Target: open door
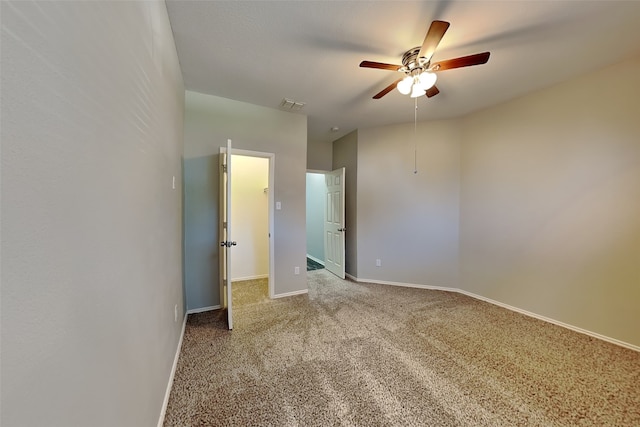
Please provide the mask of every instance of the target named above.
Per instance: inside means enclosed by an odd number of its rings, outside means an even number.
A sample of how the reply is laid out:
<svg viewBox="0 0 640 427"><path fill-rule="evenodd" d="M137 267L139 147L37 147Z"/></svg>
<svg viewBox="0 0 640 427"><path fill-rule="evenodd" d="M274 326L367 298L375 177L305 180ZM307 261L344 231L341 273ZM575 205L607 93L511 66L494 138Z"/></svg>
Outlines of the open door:
<svg viewBox="0 0 640 427"><path fill-rule="evenodd" d="M346 229L344 220L345 216L345 206L344 202L345 198L345 169L344 167L325 174L326 185L324 226L325 244L325 268L337 276L343 279L345 278L345 235Z"/></svg>
<svg viewBox="0 0 640 427"><path fill-rule="evenodd" d="M236 242L231 241L231 157L231 141L230 138L227 142L226 152L221 150L220 157L220 161L219 180L220 184L219 219L219 232L221 249L219 259L219 272L220 304L222 309L226 311L227 322L229 330L233 330L232 307L231 259L231 246L235 246Z"/></svg>

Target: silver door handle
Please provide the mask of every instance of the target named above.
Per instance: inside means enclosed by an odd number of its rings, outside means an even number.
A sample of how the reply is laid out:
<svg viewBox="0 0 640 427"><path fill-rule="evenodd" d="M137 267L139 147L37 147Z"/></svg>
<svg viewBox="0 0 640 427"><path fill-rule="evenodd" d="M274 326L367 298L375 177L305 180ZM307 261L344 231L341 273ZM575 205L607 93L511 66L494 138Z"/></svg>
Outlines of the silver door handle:
<svg viewBox="0 0 640 427"><path fill-rule="evenodd" d="M341 232L346 231L346 227L342 228L339 228L337 231Z"/></svg>
<svg viewBox="0 0 640 427"><path fill-rule="evenodd" d="M238 244L234 241L231 242L227 241L222 241L221 243L220 241L220 246L225 247L225 246L228 247L235 246Z"/></svg>

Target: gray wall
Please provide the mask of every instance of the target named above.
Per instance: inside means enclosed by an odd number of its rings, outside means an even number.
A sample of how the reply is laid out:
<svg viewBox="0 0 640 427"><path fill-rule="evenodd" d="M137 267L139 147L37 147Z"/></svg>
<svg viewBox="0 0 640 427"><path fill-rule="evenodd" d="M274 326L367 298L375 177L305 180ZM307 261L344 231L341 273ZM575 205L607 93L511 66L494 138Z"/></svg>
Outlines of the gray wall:
<svg viewBox="0 0 640 427"><path fill-rule="evenodd" d="M218 245L216 245L218 232L218 154L184 160L184 191L185 197L184 208L185 276L186 300L188 309L208 307L219 304L218 281ZM199 286L195 284L204 284Z"/></svg>
<svg viewBox="0 0 640 427"><path fill-rule="evenodd" d="M358 252L358 277L395 282L454 287L458 287L459 256L460 130L456 120L417 123L418 174L414 174L414 123L358 130L358 185L357 194ZM380 258L382 265L376 268L375 260Z"/></svg>
<svg viewBox="0 0 640 427"><path fill-rule="evenodd" d="M232 139L234 148L275 154L275 181L273 189L275 200L281 202L282 210L275 210L274 227L275 265L274 291L276 295L307 290L305 270L306 263L305 198L306 164L306 140L307 120L305 116L208 95L187 91L185 97L185 174L194 177L186 185L185 192L189 196L185 201L185 211L190 215L185 220L185 263L196 272L188 275L186 282L189 310L218 305L218 247L217 215L213 216L212 211L217 210L219 194L217 164L219 147L226 146L227 139ZM196 224L190 223L190 218L199 218L210 214L211 226L204 218ZM210 170L190 171L192 164L199 168L215 167L215 171ZM203 205L207 212L193 212ZM300 267L300 275L294 275L295 266ZM195 159L212 157L216 158L212 161ZM194 197L206 197L207 200L194 200Z"/></svg>
<svg viewBox="0 0 640 427"><path fill-rule="evenodd" d="M359 187L358 154L358 131L356 130L333 142L332 159L332 171L345 166L345 225L346 229L345 240L345 272L357 278L358 274L358 206L357 204Z"/></svg>
<svg viewBox="0 0 640 427"><path fill-rule="evenodd" d="M312 170L325 170L327 171L332 170L332 142L320 142L309 140L307 144L307 169Z"/></svg>
<svg viewBox="0 0 640 427"><path fill-rule="evenodd" d="M148 426L157 425L180 335L183 316L181 233L182 221L181 167L184 92L181 74L164 2L2 2L2 126L1 283L2 363L1 426ZM178 320L174 322L174 306L178 305ZM172 189L172 176L176 177L176 189Z"/></svg>
<svg viewBox="0 0 640 427"><path fill-rule="evenodd" d="M462 287L471 292L582 328L633 344L640 345L640 175L640 58L614 66L472 115L463 120L461 226ZM593 92L605 82L606 90Z"/></svg>
<svg viewBox="0 0 640 427"><path fill-rule="evenodd" d="M307 173L306 178L306 230L307 254L321 261L325 261L324 244L324 227L326 190L325 175L318 173Z"/></svg>

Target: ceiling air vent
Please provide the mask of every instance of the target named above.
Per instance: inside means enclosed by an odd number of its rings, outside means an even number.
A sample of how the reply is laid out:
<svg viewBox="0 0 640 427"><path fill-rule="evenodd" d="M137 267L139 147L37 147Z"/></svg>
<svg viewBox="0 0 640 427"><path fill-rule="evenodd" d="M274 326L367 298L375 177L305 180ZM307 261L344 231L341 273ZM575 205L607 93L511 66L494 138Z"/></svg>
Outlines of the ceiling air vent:
<svg viewBox="0 0 640 427"><path fill-rule="evenodd" d="M285 110L298 111L302 109L306 104L302 102L298 102L287 98L283 98L280 104L280 108Z"/></svg>

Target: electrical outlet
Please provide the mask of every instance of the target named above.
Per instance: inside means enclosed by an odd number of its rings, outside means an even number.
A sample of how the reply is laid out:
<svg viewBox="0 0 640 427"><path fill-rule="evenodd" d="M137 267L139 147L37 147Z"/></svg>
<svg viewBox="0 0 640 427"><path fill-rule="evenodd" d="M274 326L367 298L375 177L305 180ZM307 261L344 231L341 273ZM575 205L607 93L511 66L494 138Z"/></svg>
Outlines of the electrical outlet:
<svg viewBox="0 0 640 427"><path fill-rule="evenodd" d="M177 303L174 307L174 322L177 322L178 320L178 307Z"/></svg>
<svg viewBox="0 0 640 427"><path fill-rule="evenodd" d="M376 259L376 266L379 267L381 266L381 259Z"/></svg>
<svg viewBox="0 0 640 427"><path fill-rule="evenodd" d="M300 273L300 269L297 265L295 268L294 266L294 273L295 275L299 275Z"/></svg>

